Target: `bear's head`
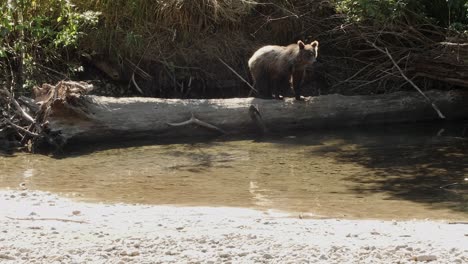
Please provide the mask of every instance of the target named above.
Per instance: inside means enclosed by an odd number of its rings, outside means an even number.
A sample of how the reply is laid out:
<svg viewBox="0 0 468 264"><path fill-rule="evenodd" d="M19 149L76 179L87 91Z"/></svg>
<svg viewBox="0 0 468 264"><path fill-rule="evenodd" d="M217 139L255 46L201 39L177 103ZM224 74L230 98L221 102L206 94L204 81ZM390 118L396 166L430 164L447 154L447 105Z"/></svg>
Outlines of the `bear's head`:
<svg viewBox="0 0 468 264"><path fill-rule="evenodd" d="M299 48L299 52L297 60L298 63L306 65L309 64L313 64L318 56L318 45L319 45L318 41L314 41L309 44L305 44L305 43L299 40L297 43Z"/></svg>

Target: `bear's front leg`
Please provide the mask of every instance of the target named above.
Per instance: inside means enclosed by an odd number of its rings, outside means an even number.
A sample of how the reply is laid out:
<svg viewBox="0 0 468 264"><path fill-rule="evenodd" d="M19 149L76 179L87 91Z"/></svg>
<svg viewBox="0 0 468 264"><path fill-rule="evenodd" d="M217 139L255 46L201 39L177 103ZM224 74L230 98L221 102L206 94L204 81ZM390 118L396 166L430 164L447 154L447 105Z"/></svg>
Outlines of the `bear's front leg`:
<svg viewBox="0 0 468 264"><path fill-rule="evenodd" d="M276 90L275 95L276 99L283 100L285 95L286 95L288 88L290 89L290 85L289 76L283 76L279 78L278 79L275 85L276 85Z"/></svg>
<svg viewBox="0 0 468 264"><path fill-rule="evenodd" d="M292 79L293 87L295 95L296 100L303 100L303 98L301 98L301 86L303 79L304 74L304 70L295 70L292 75Z"/></svg>

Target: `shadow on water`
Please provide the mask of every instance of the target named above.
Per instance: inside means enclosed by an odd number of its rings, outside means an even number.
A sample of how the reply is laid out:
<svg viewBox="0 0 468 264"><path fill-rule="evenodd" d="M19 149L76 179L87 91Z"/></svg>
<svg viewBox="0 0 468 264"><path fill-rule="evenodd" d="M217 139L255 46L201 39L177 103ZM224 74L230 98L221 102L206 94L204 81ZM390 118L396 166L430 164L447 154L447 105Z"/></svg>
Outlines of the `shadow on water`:
<svg viewBox="0 0 468 264"><path fill-rule="evenodd" d="M371 127L348 130L344 133L339 133L338 141L330 145L324 145L310 151L309 154L311 159L319 155L326 155L332 157L341 164L354 163L369 169L373 173L350 173L343 180L359 183L350 189L358 195L367 195L377 193L385 193L390 196L386 199L405 200L424 204L428 207L449 209L468 213L468 142L467 131L468 125L439 123L441 124L425 124ZM288 142L294 145L299 144L308 144L300 140ZM321 142L330 135L318 139L316 143ZM337 136L332 134L331 138Z"/></svg>
<svg viewBox="0 0 468 264"><path fill-rule="evenodd" d="M356 197L377 193L389 195L382 199L392 200L403 200L420 203L430 208L448 209L463 212L468 212L468 155L467 125L439 123L402 125L349 128L342 131L333 130L311 132L289 137L262 137L255 139L253 143L270 143L277 147L286 149L302 146L313 146L299 162L308 163L307 157L313 159L319 156L328 156L343 164L356 164L368 169L354 173L348 170L342 180L357 183L347 190L355 193ZM217 152L209 154L203 151L203 147L196 145L208 143L203 138L198 141L188 140L193 147L197 149L199 153L176 151L167 151L169 156L189 158L193 161L189 164L170 166L171 170L198 173L205 173L214 167L235 168L229 162L230 153ZM219 138L210 145L221 145L226 141L242 140L244 138ZM261 179L257 183L275 190L267 180ZM220 165L223 155L227 160L224 165ZM272 160L283 164L280 157ZM308 195L303 195L303 199L309 199ZM339 194L339 190L329 192ZM165 142L169 147L172 142ZM264 175L269 175L266 169ZM285 186L275 189L288 188ZM310 174L311 178L317 174Z"/></svg>
<svg viewBox="0 0 468 264"><path fill-rule="evenodd" d="M223 137L212 140L188 138L184 141L123 141L112 144L74 148L72 153L55 157L39 155L18 154L12 157L0 157L0 188L16 188L23 183L27 188L56 192L82 200L93 201L158 204L248 207L264 210L275 209L334 217L359 218L401 218L468 219L467 159L468 139L463 137L463 124L409 124L407 125L348 128L337 130L312 131L281 136L239 138Z"/></svg>
<svg viewBox="0 0 468 264"><path fill-rule="evenodd" d="M131 148L131 149L153 145L168 146L178 144L176 145L183 144L194 146L198 144L213 144L248 139L261 139L264 137L252 134L239 136L223 135L214 134L211 136L202 135L204 136L193 135L182 137L177 137L173 138L167 137L160 139L156 136L143 139L130 139L126 140L125 138L115 141L114 139L108 140L102 140L99 144L84 142L71 142L67 144L63 150L57 152L51 153L51 157L59 159L72 157L91 154L95 152Z"/></svg>

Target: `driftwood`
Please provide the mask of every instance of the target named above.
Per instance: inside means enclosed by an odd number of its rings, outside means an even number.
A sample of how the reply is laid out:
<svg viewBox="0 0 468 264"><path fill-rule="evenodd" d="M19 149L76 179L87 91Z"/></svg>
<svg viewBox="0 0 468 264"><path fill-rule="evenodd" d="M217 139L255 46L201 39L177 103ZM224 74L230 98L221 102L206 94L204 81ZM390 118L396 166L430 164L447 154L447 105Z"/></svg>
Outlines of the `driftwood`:
<svg viewBox="0 0 468 264"><path fill-rule="evenodd" d="M0 100L8 103L1 107L11 115L3 117L0 123L0 141L5 141L5 129L15 130L19 137L22 145L31 145L33 151L45 143L57 149L70 142L84 141L99 142L103 140L121 140L133 138L148 138L235 135L254 133L262 134L297 129L316 129L347 126L436 120L440 117L431 107L435 104L447 120L468 119L468 91L461 90L443 91L429 91L422 94L414 92L400 92L388 94L365 96L345 96L337 94L307 98L303 101L297 101L291 98L283 100L269 100L250 98L188 100L144 98L117 98L86 95L93 87L85 83L66 81L62 81L55 85L45 84L34 89L36 101L21 96L17 101L8 91L0 90L3 95Z"/></svg>
<svg viewBox="0 0 468 264"><path fill-rule="evenodd" d="M0 87L0 150L6 150L14 148L20 145L20 142L24 142L24 146L30 139L35 140L41 137L43 130L40 124L35 120L34 115L28 108L23 106L16 100L14 96L9 90Z"/></svg>
<svg viewBox="0 0 468 264"><path fill-rule="evenodd" d="M97 142L104 140L114 140L147 137L155 138L189 136L204 136L224 134L236 135L259 132L289 131L293 129L314 129L360 125L439 120L437 113L433 111L432 107L421 94L414 92L399 92L390 94L363 96L343 96L337 94L306 98L303 102L288 98L282 101L251 98L217 99L188 99L118 98L83 95L75 96L72 100L65 98L57 98L42 105L47 107L47 114L43 120L47 122L50 130L60 134L64 142L83 140ZM434 91L424 92L440 110L449 121L468 117L468 91L457 90L449 91Z"/></svg>
<svg viewBox="0 0 468 264"><path fill-rule="evenodd" d="M82 116L87 114L81 110L85 108L80 103L82 94L89 92L92 87L86 83L61 81L55 86L45 84L41 87L35 87L34 89L36 100L21 96L17 98L8 89L0 88L0 150L9 150L18 147L22 148L27 147L29 151L34 152L40 147L51 146L59 150L63 144L61 136L49 129L47 119L53 107L56 111L60 106L74 113L80 113Z"/></svg>

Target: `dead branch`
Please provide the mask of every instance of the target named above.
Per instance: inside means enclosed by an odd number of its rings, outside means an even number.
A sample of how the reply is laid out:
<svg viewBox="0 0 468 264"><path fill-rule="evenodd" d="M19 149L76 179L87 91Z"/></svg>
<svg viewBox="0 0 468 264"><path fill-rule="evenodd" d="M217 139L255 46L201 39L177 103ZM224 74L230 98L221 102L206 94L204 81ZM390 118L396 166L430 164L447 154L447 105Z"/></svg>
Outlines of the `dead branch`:
<svg viewBox="0 0 468 264"><path fill-rule="evenodd" d="M464 47L468 47L468 43L459 43L445 42L441 42L438 44L445 46L451 46Z"/></svg>
<svg viewBox="0 0 468 264"><path fill-rule="evenodd" d="M67 88L71 90L69 91L73 93L78 93L85 94L89 92L93 89L93 87L92 85L85 82L67 81L62 81L57 84L60 85L60 84L69 86L71 86Z"/></svg>
<svg viewBox="0 0 468 264"><path fill-rule="evenodd" d="M363 67L354 74L346 79L346 80L341 81L332 86L331 89L332 89L340 85L347 83L351 80L355 78L357 76L362 72L366 70L369 67L373 65L371 64L369 64Z"/></svg>
<svg viewBox="0 0 468 264"><path fill-rule="evenodd" d="M3 119L2 126L7 126L12 128L12 136L24 147L27 143L33 153L37 148L36 147L44 143L55 148L56 150L60 149L63 143L60 135L51 131L48 126L48 118L52 111L52 107L55 106L57 112L64 111L68 114L71 112L83 117L91 118L89 113L85 111L84 103L81 99L81 95L88 92L93 87L85 83L81 83L70 81L60 81L56 86L45 84L40 88L36 86L34 89L37 99L36 101L23 96L17 99L13 97L12 93L5 89L0 89L0 95L4 96L2 100L6 102L8 107L5 110L6 115ZM28 114L27 109L34 114Z"/></svg>
<svg viewBox="0 0 468 264"><path fill-rule="evenodd" d="M28 114L19 104L12 95L7 89L3 89L3 93L6 94L10 101L13 105L19 114L24 118L33 124L37 124L36 123L35 119Z"/></svg>
<svg viewBox="0 0 468 264"><path fill-rule="evenodd" d="M132 82L139 93L143 95L144 94L142 90L138 85L135 80L135 73L133 73L131 79Z"/></svg>
<svg viewBox="0 0 468 264"><path fill-rule="evenodd" d="M218 56L218 60L223 64L229 69L238 77L251 88L251 90L257 93L259 92L247 81L231 67L225 62L220 58Z"/></svg>
<svg viewBox="0 0 468 264"><path fill-rule="evenodd" d="M343 22L338 19L329 21L333 26L319 35L323 38L333 39L322 43L337 51L331 55L321 53L324 64L324 70L319 73L327 82L330 92L337 92L343 94L352 94L357 92L361 94L380 93L385 93L404 90L409 86L414 89L413 83L423 90L436 89L451 89L461 87L468 87L468 43L458 40L450 41L444 29L428 24L423 21L394 21L388 24L365 25L357 23L347 24L343 26ZM384 47L391 51L392 58L413 84L403 78L386 53ZM367 45L369 39L377 46L381 47L382 51L377 50L371 45ZM393 69L393 74L384 74L384 73L389 67ZM382 78L377 81L372 81L377 78ZM441 42L445 38L448 42ZM329 71L334 73L328 76Z"/></svg>
<svg viewBox="0 0 468 264"><path fill-rule="evenodd" d="M153 78L153 77L131 61L129 59L125 58L125 62L128 63L131 68L132 68L133 74L136 73L140 76L146 80L152 80Z"/></svg>
<svg viewBox="0 0 468 264"><path fill-rule="evenodd" d="M16 130L16 134L21 138L20 144L26 144L30 138L36 139L43 138L49 140L43 130L42 126L37 122L37 120L27 113L10 92L6 89L2 89L1 92L3 94L8 98L8 102L13 105L13 113L9 113L11 117L5 117L4 122L14 129ZM14 122L13 116L18 116L21 117ZM20 123L27 124L27 129L22 126ZM26 106L29 104L25 104ZM32 111L35 112L35 110Z"/></svg>
<svg viewBox="0 0 468 264"><path fill-rule="evenodd" d="M445 119L445 117L441 112L439 109L431 99L427 97L424 93L412 80L407 77L403 71L395 61L392 56L389 52L387 48L384 50L380 48L374 43L367 41L370 45L371 45L377 50L387 55L387 57L391 60L393 64L397 69L400 73L403 78L409 83L425 98L427 102L431 104L432 108L436 111L438 115L441 119Z"/></svg>
<svg viewBox="0 0 468 264"><path fill-rule="evenodd" d="M448 224L453 224L451 225L458 224L464 224L468 225L468 221L454 221L452 222L448 222Z"/></svg>
<svg viewBox="0 0 468 264"><path fill-rule="evenodd" d="M28 134L29 136L34 137L36 138L40 136L39 134L32 132L27 129L24 128L20 126L15 124L16 123L11 122L11 120L7 119L5 119L6 123L13 127L14 128L23 132L24 133Z"/></svg>
<svg viewBox="0 0 468 264"><path fill-rule="evenodd" d="M86 94L93 89L93 86L84 82L64 81L60 81L55 86L44 84L40 87L34 87L34 91L36 96L36 100L42 103L41 109L38 114L39 120L46 120L51 113L52 104L58 104L80 116L89 119L94 117L87 111L82 98L82 95Z"/></svg>
<svg viewBox="0 0 468 264"><path fill-rule="evenodd" d="M68 222L79 223L83 224L83 223L87 224L90 222L79 220L64 219L58 218L31 218L33 217L25 218L19 218L9 217L7 216L5 217L11 220L29 221L55 221Z"/></svg>
<svg viewBox="0 0 468 264"><path fill-rule="evenodd" d="M195 118L194 114L192 112L192 115L190 119L186 121L178 123L168 123L166 124L173 127L177 127L189 125L193 124L198 125L205 128L216 131L222 134L227 134L225 131L215 126L208 123Z"/></svg>
<svg viewBox="0 0 468 264"><path fill-rule="evenodd" d="M24 96L20 96L18 99L18 101L19 101L26 106L33 112L36 113L38 112L40 108L34 100L30 98Z"/></svg>

